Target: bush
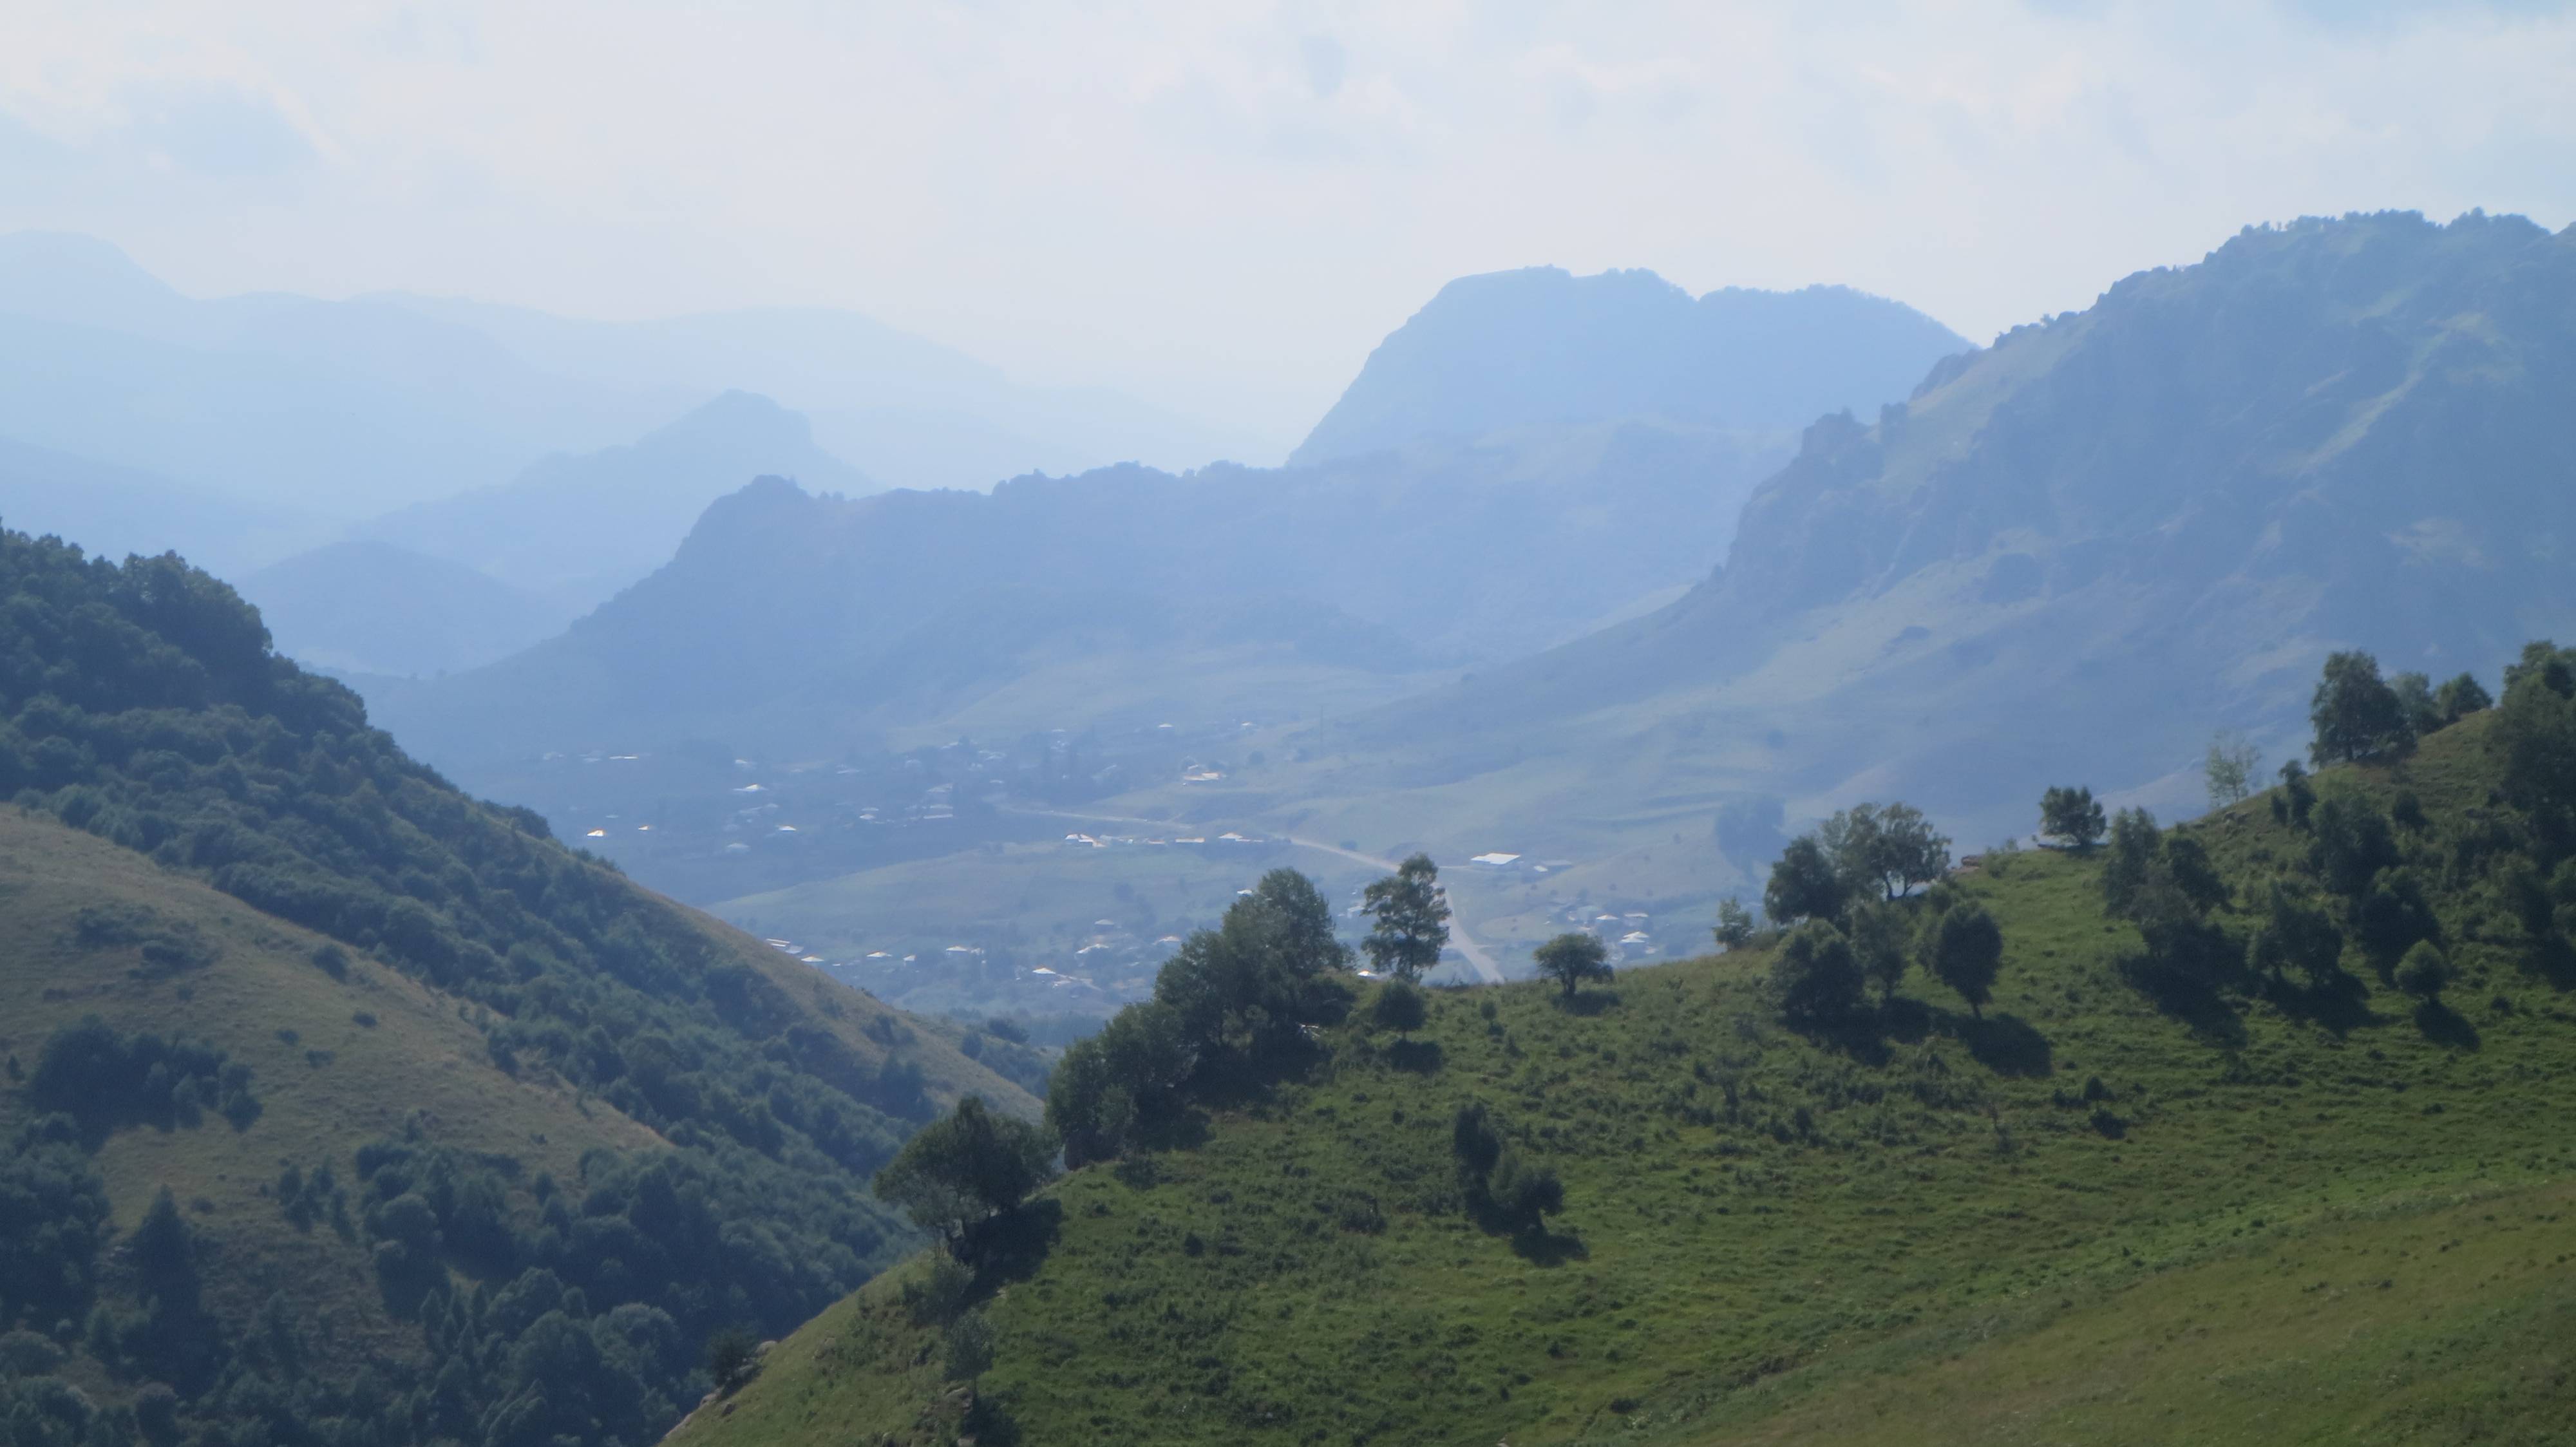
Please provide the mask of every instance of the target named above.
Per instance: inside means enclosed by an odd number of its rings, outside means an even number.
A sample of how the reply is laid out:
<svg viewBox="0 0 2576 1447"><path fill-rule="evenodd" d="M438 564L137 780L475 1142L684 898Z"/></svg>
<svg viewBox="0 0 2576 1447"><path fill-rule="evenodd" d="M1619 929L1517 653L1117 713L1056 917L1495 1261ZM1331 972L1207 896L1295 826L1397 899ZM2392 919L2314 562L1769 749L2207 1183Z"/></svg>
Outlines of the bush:
<svg viewBox="0 0 2576 1447"><path fill-rule="evenodd" d="M1406 1035L1421 1028L1427 1021L1427 994L1420 988L1402 978L1385 982L1372 1004L1370 1015L1374 1026Z"/></svg>
<svg viewBox="0 0 2576 1447"><path fill-rule="evenodd" d="M718 1392L729 1392L749 1378L758 1362L758 1340L748 1328L737 1325L720 1329L709 1337L703 1350L703 1365Z"/></svg>
<svg viewBox="0 0 2576 1447"><path fill-rule="evenodd" d="M2398 988L2427 1002L2437 999L2453 978L2449 963L2440 949L2429 941L2418 941L2408 949L2396 969L2394 978Z"/></svg>
<svg viewBox="0 0 2576 1447"><path fill-rule="evenodd" d="M1862 1004L1863 977L1852 948L1843 933L1827 920L1809 919L1790 931L1780 946L1771 968L1770 984L1784 1014L1793 1021L1828 1022L1848 1017Z"/></svg>

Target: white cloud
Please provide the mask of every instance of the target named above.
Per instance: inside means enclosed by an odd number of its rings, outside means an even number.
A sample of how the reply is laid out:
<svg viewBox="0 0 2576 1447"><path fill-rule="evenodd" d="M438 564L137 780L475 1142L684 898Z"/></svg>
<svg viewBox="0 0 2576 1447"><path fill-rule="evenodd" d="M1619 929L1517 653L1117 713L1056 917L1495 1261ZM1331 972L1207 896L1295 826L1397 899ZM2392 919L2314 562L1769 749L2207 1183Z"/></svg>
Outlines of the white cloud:
<svg viewBox="0 0 2576 1447"><path fill-rule="evenodd" d="M2195 258L2246 222L2375 206L2523 211L2554 227L2576 214L2575 28L2562 5L2328 5L1916 3L1798 5L1431 3L824 4L359 4L272 0L127 6L16 0L0 67L0 225L94 230L192 291L414 287L621 316L767 300L847 304L979 352L1038 379L1106 382L1293 438L1387 330L1454 274L1524 264L1651 267L1692 288L1844 281L1909 300L1974 336L2084 302L2128 269Z"/></svg>

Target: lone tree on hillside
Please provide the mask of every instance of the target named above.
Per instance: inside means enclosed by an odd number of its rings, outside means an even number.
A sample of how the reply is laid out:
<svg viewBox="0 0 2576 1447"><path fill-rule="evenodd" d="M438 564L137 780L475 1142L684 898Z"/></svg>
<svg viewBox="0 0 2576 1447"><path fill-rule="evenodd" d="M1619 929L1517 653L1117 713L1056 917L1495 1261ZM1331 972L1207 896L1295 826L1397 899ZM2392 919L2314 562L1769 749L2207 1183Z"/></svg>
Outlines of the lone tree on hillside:
<svg viewBox="0 0 2576 1447"><path fill-rule="evenodd" d="M2204 773L2210 804L2215 809L2229 807L2251 796L2261 755L2258 749L2236 730L2223 730L2212 738L2204 762Z"/></svg>
<svg viewBox="0 0 2576 1447"><path fill-rule="evenodd" d="M1940 878L1949 866L1948 838L1937 833L1919 809L1901 802L1881 806L1864 803L1836 813L1816 830L1816 838L1850 892L1871 891L1893 901L1918 885Z"/></svg>
<svg viewBox="0 0 2576 1447"><path fill-rule="evenodd" d="M2452 972L2442 951L2429 940L2417 940L2405 953L2395 971L2395 982L2400 989L2428 1003L2433 1003L2452 980Z"/></svg>
<svg viewBox="0 0 2576 1447"><path fill-rule="evenodd" d="M1764 914L1776 924L1785 926L1803 919L1831 919L1840 913L1845 899L1845 884L1815 836L1803 835L1791 841L1773 867L1764 894Z"/></svg>
<svg viewBox="0 0 2576 1447"><path fill-rule="evenodd" d="M1362 910L1374 918L1374 926L1361 945L1379 972L1410 981L1436 966L1449 938L1447 923L1451 913L1437 879L1437 867L1426 853L1417 853L1402 862L1396 873L1367 886Z"/></svg>
<svg viewBox="0 0 2576 1447"><path fill-rule="evenodd" d="M1749 943L1755 931L1755 919L1741 902L1731 897L1720 903L1713 932L1716 943L1730 950Z"/></svg>
<svg viewBox="0 0 2576 1447"><path fill-rule="evenodd" d="M951 1114L919 1130L873 1179L877 1196L905 1211L920 1226L954 1250L968 1228L993 1215L1013 1209L1054 1173L1055 1142L1044 1128L991 1112L979 1096L963 1098Z"/></svg>
<svg viewBox="0 0 2576 1447"><path fill-rule="evenodd" d="M1810 918L1788 933L1773 962L1770 979L1784 1014L1795 1022L1828 1022L1847 1018L1859 1008L1863 992L1863 976L1847 937L1828 920Z"/></svg>
<svg viewBox="0 0 2576 1447"><path fill-rule="evenodd" d="M2040 805L2041 821L2039 832L2042 836L2062 840L2067 846L2079 851L2088 850L2103 837L2106 827L2104 810L2088 786L2078 787L2053 786L2045 791Z"/></svg>
<svg viewBox="0 0 2576 1447"><path fill-rule="evenodd" d="M1427 1001L1423 990L1398 977L1382 987L1371 1008L1371 1019L1379 1027L1396 1031L1400 1037L1408 1037L1411 1032L1422 1027L1427 1018Z"/></svg>
<svg viewBox="0 0 2576 1447"><path fill-rule="evenodd" d="M1540 975L1560 983L1565 1001L1571 1001L1582 983L1592 980L1608 980L1614 977L1603 942L1595 935L1583 932L1569 932L1556 937L1537 948L1535 957Z"/></svg>
<svg viewBox="0 0 2576 1447"><path fill-rule="evenodd" d="M2311 761L2317 765L2360 760L2403 750L2414 742L2415 734L2401 695L2382 678L2376 657L2365 651L2353 650L2330 653L2312 699L2311 716L2315 736L2310 748Z"/></svg>
<svg viewBox="0 0 2576 1447"><path fill-rule="evenodd" d="M1928 962L1933 974L1970 1004L1972 1015L1982 1018L1982 1005L1990 1000L1992 987L1999 971L2003 943L1998 925L1981 904L1966 900L1926 923Z"/></svg>

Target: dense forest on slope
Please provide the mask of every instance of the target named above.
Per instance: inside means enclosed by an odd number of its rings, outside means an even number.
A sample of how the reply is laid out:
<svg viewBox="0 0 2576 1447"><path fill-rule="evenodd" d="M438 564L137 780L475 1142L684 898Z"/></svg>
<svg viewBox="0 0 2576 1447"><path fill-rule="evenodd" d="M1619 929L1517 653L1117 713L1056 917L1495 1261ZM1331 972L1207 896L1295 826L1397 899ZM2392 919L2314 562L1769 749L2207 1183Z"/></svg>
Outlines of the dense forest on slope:
<svg viewBox="0 0 2576 1447"><path fill-rule="evenodd" d="M15 796L0 920L16 939L5 964L8 1144L0 1199L15 1257L0 1286L10 1394L35 1441L406 1442L650 1441L688 1398L699 1345L722 1327L781 1332L865 1279L911 1240L909 1228L864 1194L864 1183L919 1123L968 1092L1032 1113L1027 1095L955 1049L958 1032L903 1017L552 842L535 816L468 800L370 726L353 694L274 655L256 612L175 557L97 562L58 542L0 533L0 786Z"/></svg>
<svg viewBox="0 0 2576 1447"><path fill-rule="evenodd" d="M1269 1077L1202 1080L1148 1037L1127 1048L1160 1123L1000 1216L958 1255L921 1258L804 1327L728 1405L686 1424L681 1443L935 1442L968 1425L980 1443L1978 1441L2032 1430L2065 1442L2354 1440L2432 1442L2554 1441L2572 1410L2576 1153L2548 1123L2576 1051L2576 661L2540 644L2518 663L2500 706L2404 720L2405 688L2320 689L2321 756L2361 755L2166 831L2136 812L2074 829L2084 846L1993 855L1889 906L1920 921L1980 912L2001 930L2000 975L1970 996L1902 957L1883 997L1863 994L1852 959L1840 1003L1783 1017L1835 927L1813 919L1713 957L1623 973L1606 989L1533 984L1430 993L1427 1011L1389 1010L1390 986L1274 1053Z"/></svg>

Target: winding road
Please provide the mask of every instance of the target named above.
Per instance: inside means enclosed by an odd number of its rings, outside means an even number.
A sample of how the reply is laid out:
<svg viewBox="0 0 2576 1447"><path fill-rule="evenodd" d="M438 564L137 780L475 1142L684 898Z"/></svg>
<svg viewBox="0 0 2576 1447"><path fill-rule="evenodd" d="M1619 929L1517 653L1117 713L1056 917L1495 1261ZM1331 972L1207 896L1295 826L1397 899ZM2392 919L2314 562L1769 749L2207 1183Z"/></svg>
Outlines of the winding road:
<svg viewBox="0 0 2576 1447"><path fill-rule="evenodd" d="M1473 937L1469 922L1459 911L1455 898L1450 896L1451 936L1449 943L1484 983L1501 983L1505 977L1493 957ZM1116 823L1146 826L1160 831L1215 828L1204 823L1033 809L1007 808L1002 812L1096 824ZM1281 834L1268 837L1294 846L1333 855L1392 874L1399 863L1319 841Z"/></svg>

